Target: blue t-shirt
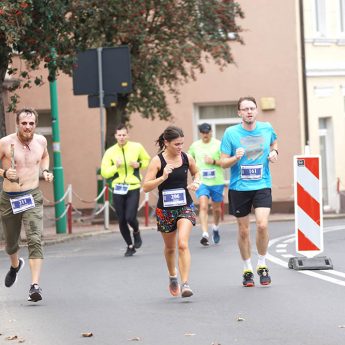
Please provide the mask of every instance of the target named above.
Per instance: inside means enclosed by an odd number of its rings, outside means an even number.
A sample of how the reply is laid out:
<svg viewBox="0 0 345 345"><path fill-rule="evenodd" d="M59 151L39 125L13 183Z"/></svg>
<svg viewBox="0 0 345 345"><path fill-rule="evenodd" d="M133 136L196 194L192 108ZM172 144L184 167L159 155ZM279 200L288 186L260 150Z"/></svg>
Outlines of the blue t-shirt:
<svg viewBox="0 0 345 345"><path fill-rule="evenodd" d="M249 191L272 187L268 156L270 152L270 145L276 140L277 136L273 128L269 122L257 122L255 129L251 131L244 129L241 124L235 125L227 128L222 139L221 146L221 152L235 157L236 149L242 147L245 151L244 156L231 167L231 176L229 189L241 191Z"/></svg>

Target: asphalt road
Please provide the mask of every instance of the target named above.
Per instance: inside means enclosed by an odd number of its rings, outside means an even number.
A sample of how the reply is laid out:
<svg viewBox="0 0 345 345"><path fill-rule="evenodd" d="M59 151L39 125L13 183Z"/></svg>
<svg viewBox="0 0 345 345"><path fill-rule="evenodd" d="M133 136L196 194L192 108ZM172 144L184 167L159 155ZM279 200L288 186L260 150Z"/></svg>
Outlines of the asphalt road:
<svg viewBox="0 0 345 345"><path fill-rule="evenodd" d="M293 222L275 222L270 225L271 240L269 251L269 263L272 280L271 287L262 287L258 284L253 288L242 288L242 265L237 246L235 225L224 225L221 230L221 244L204 248L199 244L200 230L194 229L191 239L192 265L190 283L195 295L189 299L170 297L167 287L168 282L166 268L162 253L162 240L156 231L145 231L143 235L144 244L134 257L125 258L123 241L118 233L86 238L45 247L45 258L42 276L43 300L35 304L26 301L29 285L29 269L27 264L21 273L15 286L10 289L0 286L0 344L14 344L23 341L27 344L38 345L77 345L81 344L118 345L134 343L150 345L247 345L251 344L318 345L345 345L345 263L344 256L345 228L344 219L325 221L325 254L333 260L334 271L312 271L304 272L287 269L288 256L294 256ZM8 262L5 253L0 252L0 276L2 280L8 269ZM82 333L92 332L93 337L83 337ZM22 256L27 257L26 249L22 249ZM15 340L6 339L17 335Z"/></svg>

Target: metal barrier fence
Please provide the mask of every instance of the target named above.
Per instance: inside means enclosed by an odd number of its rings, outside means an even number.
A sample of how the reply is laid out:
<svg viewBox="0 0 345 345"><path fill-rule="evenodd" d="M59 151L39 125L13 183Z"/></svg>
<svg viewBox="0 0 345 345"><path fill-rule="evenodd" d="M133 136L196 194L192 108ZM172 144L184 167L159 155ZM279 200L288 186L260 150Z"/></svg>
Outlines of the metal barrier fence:
<svg viewBox="0 0 345 345"><path fill-rule="evenodd" d="M75 192L74 192L71 184L69 184L64 194L60 200L53 202L44 197L42 198L47 202L49 206L53 206L65 200L65 209L63 213L57 218L52 218L55 222L61 219L65 216L67 216L67 225L68 233L71 234L73 225L73 211L81 216L82 216L82 211L73 206L73 196L83 203L92 203L96 204L98 200L104 196L104 202L102 207L98 210L93 212L91 215L83 217L83 220L89 219L93 219L97 216L103 212L104 216L104 229L108 230L110 221L110 208L115 212L114 208L111 204L109 200L109 186L105 184L105 186L100 193L95 199L91 200L86 200L81 197ZM148 226L149 222L149 193L145 193L144 199L142 203L138 206L138 212L143 206L144 208L145 226Z"/></svg>

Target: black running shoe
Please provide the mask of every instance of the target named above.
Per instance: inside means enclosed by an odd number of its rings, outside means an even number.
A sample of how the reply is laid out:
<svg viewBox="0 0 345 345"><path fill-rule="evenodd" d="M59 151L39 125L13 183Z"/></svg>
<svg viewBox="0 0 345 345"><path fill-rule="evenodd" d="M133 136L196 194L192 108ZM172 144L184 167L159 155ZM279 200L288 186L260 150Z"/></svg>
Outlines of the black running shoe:
<svg viewBox="0 0 345 345"><path fill-rule="evenodd" d="M30 287L28 301L37 302L41 300L42 300L42 290L39 286L38 284L32 284Z"/></svg>
<svg viewBox="0 0 345 345"><path fill-rule="evenodd" d="M244 271L243 278L243 286L246 287L253 287L255 285L254 282L254 276L252 271Z"/></svg>
<svg viewBox="0 0 345 345"><path fill-rule="evenodd" d="M220 237L219 230L213 230L213 232L212 239L214 244L219 244L220 240Z"/></svg>
<svg viewBox="0 0 345 345"><path fill-rule="evenodd" d="M266 286L271 284L271 277L269 275L269 271L267 267L268 266L259 266L257 269L257 274L259 275L260 279L260 284Z"/></svg>
<svg viewBox="0 0 345 345"><path fill-rule="evenodd" d="M126 257L128 257L133 256L136 251L134 247L127 247L127 249L124 255Z"/></svg>
<svg viewBox="0 0 345 345"><path fill-rule="evenodd" d="M25 263L24 259L23 258L19 258L19 264L17 268L13 268L12 265L5 278L5 285L6 287L10 287L16 282L19 271L24 267Z"/></svg>
<svg viewBox="0 0 345 345"><path fill-rule="evenodd" d="M141 234L140 236L140 231L136 231L138 232L133 232L134 243L134 247L137 249L141 247L142 243Z"/></svg>
<svg viewBox="0 0 345 345"><path fill-rule="evenodd" d="M200 243L204 246L209 246L209 239L206 237L202 237L200 241Z"/></svg>

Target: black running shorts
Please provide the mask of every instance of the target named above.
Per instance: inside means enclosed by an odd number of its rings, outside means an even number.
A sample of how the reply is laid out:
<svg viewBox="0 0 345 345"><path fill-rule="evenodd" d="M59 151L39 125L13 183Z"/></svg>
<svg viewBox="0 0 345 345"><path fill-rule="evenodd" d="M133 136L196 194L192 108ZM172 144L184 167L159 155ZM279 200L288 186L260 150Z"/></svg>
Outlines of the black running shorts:
<svg viewBox="0 0 345 345"><path fill-rule="evenodd" d="M259 207L268 208L272 208L272 197L270 188L265 188L260 190L248 191L243 191L229 190L228 194L229 206L229 214L233 215L236 217L243 217L248 215L251 211L253 206L254 209Z"/></svg>

